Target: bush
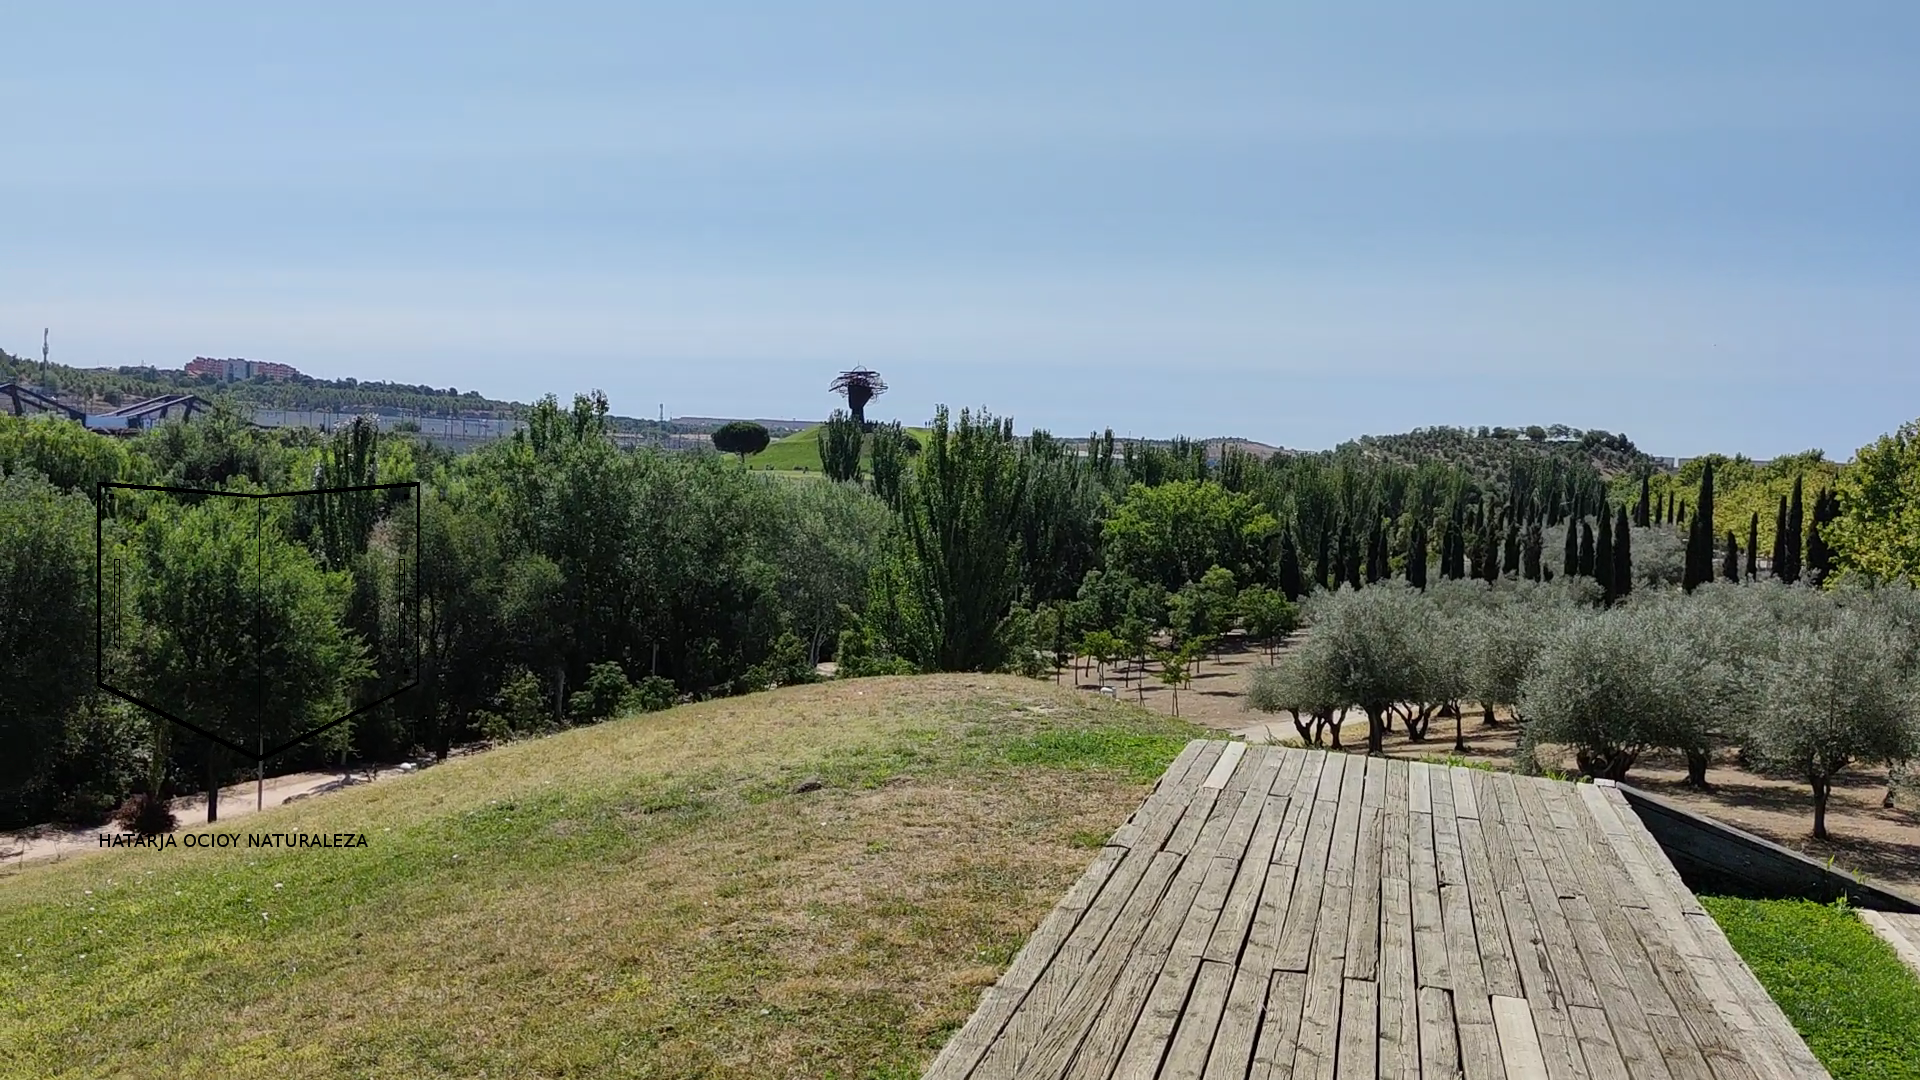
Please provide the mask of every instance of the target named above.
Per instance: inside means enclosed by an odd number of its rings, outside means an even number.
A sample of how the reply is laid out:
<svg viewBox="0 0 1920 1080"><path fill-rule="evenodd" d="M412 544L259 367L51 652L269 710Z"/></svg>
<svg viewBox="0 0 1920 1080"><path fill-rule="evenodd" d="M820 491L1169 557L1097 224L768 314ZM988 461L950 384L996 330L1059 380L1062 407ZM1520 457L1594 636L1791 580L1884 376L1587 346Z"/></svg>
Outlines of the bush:
<svg viewBox="0 0 1920 1080"><path fill-rule="evenodd" d="M568 710L570 717L577 723L589 723L613 716L620 712L633 689L626 675L617 663L609 661L593 665L582 689L568 696Z"/></svg>
<svg viewBox="0 0 1920 1080"><path fill-rule="evenodd" d="M664 710L673 707L678 698L677 689L672 680L650 674L633 687L623 703L623 711L651 712Z"/></svg>
<svg viewBox="0 0 1920 1080"><path fill-rule="evenodd" d="M178 826L178 820L165 799L141 792L129 798L113 812L111 820L125 830L138 835L150 837L173 832Z"/></svg>

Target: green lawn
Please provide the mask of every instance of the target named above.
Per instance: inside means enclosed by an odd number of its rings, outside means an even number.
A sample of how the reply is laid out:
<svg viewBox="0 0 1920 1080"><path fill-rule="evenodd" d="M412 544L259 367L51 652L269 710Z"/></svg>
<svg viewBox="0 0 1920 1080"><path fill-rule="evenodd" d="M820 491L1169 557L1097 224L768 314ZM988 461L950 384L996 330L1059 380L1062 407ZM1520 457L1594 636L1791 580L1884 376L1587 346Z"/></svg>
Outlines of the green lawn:
<svg viewBox="0 0 1920 1080"><path fill-rule="evenodd" d="M747 458L748 467L756 470L793 471L804 469L816 474L822 470L818 443L825 425L815 425L771 442L765 451ZM925 428L908 428L908 432L924 444L931 432Z"/></svg>
<svg viewBox="0 0 1920 1080"><path fill-rule="evenodd" d="M1920 1080L1920 981L1857 916L1843 907L1804 901L1756 901L1724 897L1701 897L1702 903L1718 922L1733 945L1835 1080Z"/></svg>
<svg viewBox="0 0 1920 1080"><path fill-rule="evenodd" d="M1122 702L1099 701L1023 678L973 675L851 680L685 706L533 740L191 833L365 833L366 848L110 850L0 874L0 1077L632 1077L917 1078L1037 924L1197 729Z"/></svg>

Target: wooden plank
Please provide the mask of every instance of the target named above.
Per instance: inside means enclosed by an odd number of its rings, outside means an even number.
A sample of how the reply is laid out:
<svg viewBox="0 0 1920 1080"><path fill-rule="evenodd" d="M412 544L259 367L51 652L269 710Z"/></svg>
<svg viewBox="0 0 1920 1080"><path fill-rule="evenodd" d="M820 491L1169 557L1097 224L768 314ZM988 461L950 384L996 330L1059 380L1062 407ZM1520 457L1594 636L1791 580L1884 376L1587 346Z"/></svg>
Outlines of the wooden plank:
<svg viewBox="0 0 1920 1080"><path fill-rule="evenodd" d="M1378 989L1376 983L1370 980L1348 979L1344 981L1341 1011L1341 1025L1334 1075L1341 1080L1376 1080L1378 1073L1378 1036L1377 1025Z"/></svg>
<svg viewBox="0 0 1920 1080"><path fill-rule="evenodd" d="M1061 1075L1072 1080L1107 1080L1115 1068L1117 1058L1132 1030L1139 1010L1160 974L1163 957L1138 953L1129 957L1119 976L1114 982L1105 1007L1098 1013L1062 1075L1037 1068L1031 1075L1037 1077ZM974 1080L988 1080L984 1076Z"/></svg>
<svg viewBox="0 0 1920 1080"><path fill-rule="evenodd" d="M1479 949L1479 962L1487 989L1493 996L1524 997L1515 950L1528 944L1524 938L1516 945L1503 907L1502 894L1496 884L1481 820L1460 819L1457 824L1462 852L1467 869L1468 893Z"/></svg>
<svg viewBox="0 0 1920 1080"><path fill-rule="evenodd" d="M1113 1076L1118 1080L1153 1080L1161 1065L1169 1041L1181 1020L1183 1009L1196 982L1202 964L1201 955L1209 939L1237 867L1227 859L1212 859L1202 886L1196 894L1162 968L1121 1054ZM1225 1005L1224 989L1204 1004L1213 1014L1214 1025ZM1248 798L1261 799L1265 796L1250 792Z"/></svg>
<svg viewBox="0 0 1920 1080"><path fill-rule="evenodd" d="M1375 981L1379 962L1382 860L1385 815L1387 758L1368 758L1359 812L1360 817L1353 863L1350 905L1346 919L1345 978Z"/></svg>
<svg viewBox="0 0 1920 1080"><path fill-rule="evenodd" d="M1337 795L1344 773L1347 755L1328 754L1320 774L1318 792L1313 800L1304 836L1299 868L1294 880L1294 891L1272 963L1276 969L1305 973L1312 950L1315 928L1318 923L1338 808ZM1330 791L1337 797L1330 800L1323 794Z"/></svg>
<svg viewBox="0 0 1920 1080"><path fill-rule="evenodd" d="M1556 897L1581 896L1579 884L1561 840L1562 827L1556 822L1556 811L1549 805L1547 793L1540 785L1567 786L1563 783L1537 778L1508 776L1507 781L1512 787L1524 814L1524 820L1531 832L1535 849L1545 868L1548 881ZM1566 816L1564 811L1558 811L1560 816Z"/></svg>
<svg viewBox="0 0 1920 1080"><path fill-rule="evenodd" d="M1599 1009L1603 1005L1583 964L1560 899L1577 894L1570 865L1566 863L1550 818L1536 791L1529 787L1525 792L1512 774L1500 774L1495 781L1503 816L1502 824L1516 841L1516 852L1524 850L1531 855L1531 865L1523 866L1524 889L1531 904L1534 922L1544 942L1545 960L1550 964L1554 983L1567 1004ZM1538 815L1527 812L1529 801L1535 805ZM1556 886L1556 876L1565 887Z"/></svg>
<svg viewBox="0 0 1920 1080"><path fill-rule="evenodd" d="M1240 763L1247 749L1247 743L1236 741L1226 744L1219 758L1202 782L1201 788L1224 789L1233 773Z"/></svg>
<svg viewBox="0 0 1920 1080"><path fill-rule="evenodd" d="M1658 880L1677 903L1684 914L1706 914L1682 880L1626 798L1614 785L1596 786L1601 794L1613 807L1622 820L1627 835L1642 852L1646 862Z"/></svg>
<svg viewBox="0 0 1920 1080"><path fill-rule="evenodd" d="M1717 1008L1702 990L1688 961L1680 954L1671 937L1674 928L1662 922L1678 921L1678 912L1650 909L1624 909L1637 932L1637 938L1696 1046L1718 1080L1757 1080L1758 1074ZM1650 1014L1648 1019L1657 1039L1670 1029L1659 1017Z"/></svg>
<svg viewBox="0 0 1920 1080"><path fill-rule="evenodd" d="M1245 1080L1251 1069L1260 1031L1263 1008L1272 972L1270 968L1255 969L1243 965L1236 968L1226 1003L1206 1063L1204 1080Z"/></svg>
<svg viewBox="0 0 1920 1080"><path fill-rule="evenodd" d="M1534 1025L1532 1013L1525 999L1501 995L1492 997L1491 1006L1499 1041L1501 1055L1509 1080L1550 1080L1545 1059Z"/></svg>
<svg viewBox="0 0 1920 1080"><path fill-rule="evenodd" d="M1402 878L1382 877L1379 964L1379 1075L1382 1080L1418 1080L1420 1059L1417 985L1414 970L1416 959L1410 885Z"/></svg>
<svg viewBox="0 0 1920 1080"><path fill-rule="evenodd" d="M1451 781L1439 773L1431 792L1433 806L1432 825L1437 869L1440 885L1468 885L1467 872L1459 838L1458 817L1454 811Z"/></svg>
<svg viewBox="0 0 1920 1080"><path fill-rule="evenodd" d="M1723 1012L1746 1046L1757 1051L1756 1071L1782 1077L1816 1077L1824 1075L1823 1069L1785 1015L1735 951L1716 922L1706 913L1685 915L1683 920L1710 955L1699 962L1715 967L1719 981L1713 989L1732 998L1724 1002Z"/></svg>
<svg viewBox="0 0 1920 1080"><path fill-rule="evenodd" d="M1388 762L1384 819L1381 876L1398 878L1404 881L1411 881L1408 868L1411 848L1410 827L1410 762L1391 758Z"/></svg>
<svg viewBox="0 0 1920 1080"><path fill-rule="evenodd" d="M1239 962L1266 886L1290 800L1286 797L1262 796L1256 793L1263 789L1255 787L1248 792L1258 807L1258 816L1251 840L1237 865L1237 873L1212 938L1203 954L1206 959L1232 964ZM1264 956L1257 959L1263 964L1267 962Z"/></svg>
<svg viewBox="0 0 1920 1080"><path fill-rule="evenodd" d="M1452 989L1452 982L1448 972L1447 953L1440 904L1440 886L1434 851L1433 815L1424 813L1412 813L1409 822L1409 879L1415 951L1416 978L1419 985Z"/></svg>
<svg viewBox="0 0 1920 1080"><path fill-rule="evenodd" d="M1411 811L1418 813L1433 813L1432 782L1436 767L1428 762L1411 762L1409 770L1409 790Z"/></svg>
<svg viewBox="0 0 1920 1080"><path fill-rule="evenodd" d="M1462 1076L1460 1049L1457 1039L1451 991L1437 986L1422 986L1418 995L1419 1019L1419 1070L1424 1080L1455 1080ZM1381 1080L1391 1080L1383 1070Z"/></svg>
<svg viewBox="0 0 1920 1080"><path fill-rule="evenodd" d="M1316 955L1307 973L1305 998L1293 1060L1291 1075L1295 1080L1332 1080L1337 1057L1338 1035L1344 1020L1341 1010L1344 997L1340 958ZM1323 933L1317 939L1316 944L1342 938L1339 933Z"/></svg>
<svg viewBox="0 0 1920 1080"><path fill-rule="evenodd" d="M1304 1012L1307 975L1301 972L1277 970L1271 976L1261 1028L1248 1080L1290 1080Z"/></svg>
<svg viewBox="0 0 1920 1080"><path fill-rule="evenodd" d="M1448 766L1445 771L1452 790L1455 816L1464 819L1477 819L1480 815L1473 779L1476 773L1485 771L1456 766Z"/></svg>
<svg viewBox="0 0 1920 1080"><path fill-rule="evenodd" d="M1562 900L1576 945L1614 1035L1618 1055L1623 1061L1627 1074L1639 1080L1670 1080L1671 1074L1647 1023L1642 1002L1635 996L1593 910L1585 896L1574 896ZM1663 1001L1667 997L1655 980L1650 991ZM1583 1022L1576 1013L1575 1028L1579 1032ZM1582 1035L1584 1056L1587 1036ZM1592 1056L1587 1054L1589 1064L1594 1064ZM1604 1061L1594 1067L1605 1068Z"/></svg>
<svg viewBox="0 0 1920 1080"><path fill-rule="evenodd" d="M1352 757L1342 777L1324 883L1320 891L1320 907L1311 944L1305 1004L1294 1064L1294 1077L1298 1080L1329 1080L1334 1075L1345 992L1342 982L1348 935L1344 921L1351 910L1355 876L1354 868L1360 832L1361 805L1364 799L1366 758Z"/></svg>
<svg viewBox="0 0 1920 1080"><path fill-rule="evenodd" d="M1167 1048L1165 1062L1156 1073L1162 1080L1201 1080L1215 1036L1225 1009L1234 974L1233 965L1201 960L1186 1008ZM1139 1074L1152 1078L1154 1072Z"/></svg>

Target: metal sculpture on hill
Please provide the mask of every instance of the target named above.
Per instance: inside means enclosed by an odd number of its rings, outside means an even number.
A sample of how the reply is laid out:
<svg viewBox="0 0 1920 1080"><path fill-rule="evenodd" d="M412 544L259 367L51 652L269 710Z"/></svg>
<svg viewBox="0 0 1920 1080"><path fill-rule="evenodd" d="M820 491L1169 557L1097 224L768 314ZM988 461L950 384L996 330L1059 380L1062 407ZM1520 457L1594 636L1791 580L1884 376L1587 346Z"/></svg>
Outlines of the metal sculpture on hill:
<svg viewBox="0 0 1920 1080"><path fill-rule="evenodd" d="M871 399L886 391L887 385L878 373L868 369L858 368L840 374L832 383L829 390L846 395L852 418L865 428L864 408Z"/></svg>

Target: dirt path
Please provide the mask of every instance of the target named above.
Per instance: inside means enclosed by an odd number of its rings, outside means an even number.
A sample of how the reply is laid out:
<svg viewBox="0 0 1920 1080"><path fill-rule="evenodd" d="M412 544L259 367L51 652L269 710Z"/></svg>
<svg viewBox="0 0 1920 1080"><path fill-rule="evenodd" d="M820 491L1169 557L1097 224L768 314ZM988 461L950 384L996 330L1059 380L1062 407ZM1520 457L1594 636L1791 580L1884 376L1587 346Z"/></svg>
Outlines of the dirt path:
<svg viewBox="0 0 1920 1080"><path fill-rule="evenodd" d="M32 861L63 858L98 849L98 836L122 833L117 826L110 824L94 827L45 826L0 834L0 867L11 867ZM269 778L264 785L264 807L275 807L294 800L351 786L337 773L304 772ZM221 823L253 814L256 809L256 786L252 781L221 789ZM177 798L170 803L183 829L205 825L206 801L204 794ZM372 780L400 774L401 770L387 769L372 774ZM367 773L354 773L352 784L370 782Z"/></svg>

